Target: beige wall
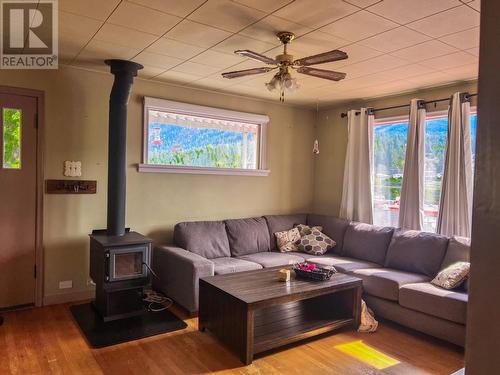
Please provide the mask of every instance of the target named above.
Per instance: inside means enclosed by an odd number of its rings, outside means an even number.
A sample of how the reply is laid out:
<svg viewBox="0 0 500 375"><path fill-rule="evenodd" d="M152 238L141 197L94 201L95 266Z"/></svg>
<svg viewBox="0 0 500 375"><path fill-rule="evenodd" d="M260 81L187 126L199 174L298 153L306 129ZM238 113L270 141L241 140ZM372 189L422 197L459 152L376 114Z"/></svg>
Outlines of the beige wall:
<svg viewBox="0 0 500 375"><path fill-rule="evenodd" d="M310 110L274 103L144 81L136 79L129 107L127 205L126 225L151 237L158 242L169 242L174 223L184 220L205 220L242 217L276 213L306 212L311 208L313 187L313 157L311 151L315 113ZM62 67L59 71L0 71L0 84L44 90L46 95L45 150L45 178L62 178L63 160L82 160L83 179L95 179L99 182L97 195L45 195L44 204L45 298L49 301L56 301L57 294L86 292L91 289L87 284L88 274L88 234L94 228L106 228L106 199L108 102L112 79L112 75ZM135 165L141 162L142 148L142 96L150 96L267 115L271 118L268 129L268 163L271 173L268 177L252 177L138 173ZM57 284L63 280L73 280L73 289L60 291Z"/></svg>
<svg viewBox="0 0 500 375"><path fill-rule="evenodd" d="M349 103L320 111L316 127L316 137L319 141L320 147L320 154L315 157L315 177L313 207L315 213L338 215L341 199L347 138L347 118L341 118L340 114L350 109L357 109L363 107L370 107L379 108L399 105L407 103L413 98L418 98L426 100L445 98L458 91L473 93L477 93L476 81L463 84L420 91L407 94L377 99L364 102L360 101ZM402 115L408 112L407 108L376 113L376 117L382 117ZM439 111L447 108L447 102L437 104L436 108L428 107L428 111ZM471 103L475 106L475 98Z"/></svg>

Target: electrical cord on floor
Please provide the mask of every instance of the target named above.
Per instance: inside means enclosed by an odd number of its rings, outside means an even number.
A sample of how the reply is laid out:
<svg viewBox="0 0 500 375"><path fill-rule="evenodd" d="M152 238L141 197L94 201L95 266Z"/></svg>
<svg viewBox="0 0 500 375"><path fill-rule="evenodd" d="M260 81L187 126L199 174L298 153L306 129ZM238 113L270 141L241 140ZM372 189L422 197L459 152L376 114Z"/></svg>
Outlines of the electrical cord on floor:
<svg viewBox="0 0 500 375"><path fill-rule="evenodd" d="M163 311L169 308L173 305L173 301L169 298L151 289L145 289L144 292L143 302L149 302L148 310L152 312L158 312ZM143 262L143 263L149 270L154 277L160 280L159 276L155 273L147 263Z"/></svg>

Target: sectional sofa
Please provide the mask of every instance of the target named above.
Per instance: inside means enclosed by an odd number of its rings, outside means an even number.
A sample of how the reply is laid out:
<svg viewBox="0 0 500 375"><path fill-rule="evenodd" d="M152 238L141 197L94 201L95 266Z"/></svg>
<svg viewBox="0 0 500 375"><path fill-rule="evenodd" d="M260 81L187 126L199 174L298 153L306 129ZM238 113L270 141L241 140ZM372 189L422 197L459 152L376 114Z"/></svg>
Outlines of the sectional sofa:
<svg viewBox="0 0 500 375"><path fill-rule="evenodd" d="M468 295L466 286L458 290L446 290L429 283L440 270L457 261L469 261L470 246L467 239L443 236L431 233L408 231L348 221L331 216L311 214L295 214L291 215L273 215L256 218L234 219L222 221L184 222L174 226L174 246L158 246L154 248L152 265L159 278L153 280L153 287L167 295L194 315L198 308L198 284L199 278L217 274L245 271L291 264L305 260L333 266L339 271L355 275L363 280L364 298L369 307L373 309L377 317L382 317L461 346L464 345ZM321 257L298 252L282 253L277 250L274 232L292 229L295 224L322 225L323 232L336 241L337 245Z"/></svg>

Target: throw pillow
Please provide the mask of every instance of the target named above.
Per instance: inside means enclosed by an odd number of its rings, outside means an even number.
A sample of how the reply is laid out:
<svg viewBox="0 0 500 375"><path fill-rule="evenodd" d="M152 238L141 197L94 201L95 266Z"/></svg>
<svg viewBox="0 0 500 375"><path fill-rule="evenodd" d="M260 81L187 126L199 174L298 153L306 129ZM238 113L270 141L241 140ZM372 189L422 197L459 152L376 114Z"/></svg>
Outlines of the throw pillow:
<svg viewBox="0 0 500 375"><path fill-rule="evenodd" d="M322 255L336 245L336 242L318 230L312 230L311 234L306 235L301 238L298 247L299 251L305 252L309 254L316 255Z"/></svg>
<svg viewBox="0 0 500 375"><path fill-rule="evenodd" d="M307 225L303 224L297 224L293 227L296 227L299 231L301 237L308 235L312 233L312 230L316 230L321 231L324 229L320 226L315 226L311 227Z"/></svg>
<svg viewBox="0 0 500 375"><path fill-rule="evenodd" d="M278 249L282 252L297 251L297 246L296 244L301 238L298 228L293 228L293 229L285 231L275 233Z"/></svg>
<svg viewBox="0 0 500 375"><path fill-rule="evenodd" d="M465 281L468 276L470 268L470 262L457 262L453 264L440 271L436 277L430 282L433 284L439 286L445 289L453 289L458 287Z"/></svg>

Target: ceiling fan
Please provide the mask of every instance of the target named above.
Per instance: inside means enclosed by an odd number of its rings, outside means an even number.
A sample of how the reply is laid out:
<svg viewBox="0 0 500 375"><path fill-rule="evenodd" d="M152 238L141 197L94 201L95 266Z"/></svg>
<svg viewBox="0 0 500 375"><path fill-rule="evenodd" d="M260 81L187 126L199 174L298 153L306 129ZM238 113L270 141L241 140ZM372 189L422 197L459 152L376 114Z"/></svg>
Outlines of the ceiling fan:
<svg viewBox="0 0 500 375"><path fill-rule="evenodd" d="M347 54L340 50L334 50L294 60L293 56L287 53L287 45L296 37L292 32L285 31L276 33L276 35L283 45L284 49L283 54L277 55L274 59L250 50L237 50L233 53L274 66L270 67L261 67L222 73L222 77L230 79L265 73L279 69L270 82L266 83L266 87L271 91L279 90L280 94L280 101L284 102L284 95L285 91L293 91L299 87L295 78L290 75L291 69L295 70L299 73L330 80L337 81L344 79L346 75L345 73L309 67L309 66L346 59L349 58Z"/></svg>

